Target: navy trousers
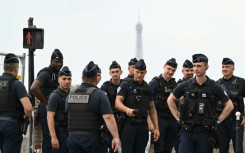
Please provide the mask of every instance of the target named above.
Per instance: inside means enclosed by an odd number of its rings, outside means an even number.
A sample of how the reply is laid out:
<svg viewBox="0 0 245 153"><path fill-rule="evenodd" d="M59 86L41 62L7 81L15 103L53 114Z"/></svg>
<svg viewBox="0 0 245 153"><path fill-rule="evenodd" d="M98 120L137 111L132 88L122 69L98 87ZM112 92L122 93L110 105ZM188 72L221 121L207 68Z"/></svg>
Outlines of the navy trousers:
<svg viewBox="0 0 245 153"><path fill-rule="evenodd" d="M69 153L108 153L107 146L107 144L105 143L101 143L100 139L96 137L90 136L73 135L69 135L67 140L69 151Z"/></svg>
<svg viewBox="0 0 245 153"><path fill-rule="evenodd" d="M149 137L148 125L146 119L144 122L140 123L130 123L132 122L128 119L127 118L122 128L121 135L122 153L145 153L145 148L146 148Z"/></svg>
<svg viewBox="0 0 245 153"><path fill-rule="evenodd" d="M219 147L220 153L228 153L229 149L229 144L231 139L232 140L234 152L236 152L236 121L236 117L234 116L235 117L230 117L226 119L218 125L218 129L219 143ZM241 153L243 153L243 135L244 131L243 127L240 127L240 135L239 139L240 141L238 142L240 146L242 151Z"/></svg>
<svg viewBox="0 0 245 153"><path fill-rule="evenodd" d="M209 130L204 130L206 131L192 132L182 132L180 136L179 147L179 153L210 153L210 150L208 148L208 139L210 132Z"/></svg>
<svg viewBox="0 0 245 153"><path fill-rule="evenodd" d="M21 127L20 123L14 122L15 121L10 121L0 120L0 149L2 153L20 153L21 148L21 144L23 139L21 131Z"/></svg>
<svg viewBox="0 0 245 153"><path fill-rule="evenodd" d="M154 145L154 153L171 153L173 147L175 146L177 147L177 134L176 125L177 123L175 119L164 119L160 117L158 117L158 121L160 133L160 136L156 143ZM177 148L175 149L179 150Z"/></svg>
<svg viewBox="0 0 245 153"><path fill-rule="evenodd" d="M42 132L43 136L42 147L42 152L45 153L52 153L52 148L50 135L48 126L47 121L47 110L45 106L43 105L39 105L38 108L38 117L41 124Z"/></svg>

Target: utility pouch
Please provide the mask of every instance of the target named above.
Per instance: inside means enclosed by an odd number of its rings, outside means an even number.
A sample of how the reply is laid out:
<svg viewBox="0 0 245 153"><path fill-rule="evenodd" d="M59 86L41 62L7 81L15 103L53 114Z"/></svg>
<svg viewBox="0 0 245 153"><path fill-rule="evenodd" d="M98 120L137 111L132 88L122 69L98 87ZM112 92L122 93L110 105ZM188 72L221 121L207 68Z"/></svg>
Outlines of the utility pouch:
<svg viewBox="0 0 245 153"><path fill-rule="evenodd" d="M188 114L188 101L185 100L181 105L180 103L179 109L180 115L180 119L184 121L187 120Z"/></svg>

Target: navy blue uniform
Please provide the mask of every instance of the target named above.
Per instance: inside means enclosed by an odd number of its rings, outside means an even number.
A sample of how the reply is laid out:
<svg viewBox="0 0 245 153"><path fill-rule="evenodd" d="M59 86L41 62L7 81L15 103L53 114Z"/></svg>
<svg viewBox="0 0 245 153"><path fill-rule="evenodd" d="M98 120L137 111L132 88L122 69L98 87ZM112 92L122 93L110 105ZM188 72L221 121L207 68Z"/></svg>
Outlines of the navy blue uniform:
<svg viewBox="0 0 245 153"><path fill-rule="evenodd" d="M125 80L129 79L133 79L134 76L132 75L127 74L129 75L123 79Z"/></svg>
<svg viewBox="0 0 245 153"><path fill-rule="evenodd" d="M220 146L219 147L220 153L228 153L230 140L232 140L234 152L236 152L236 121L235 112L238 111L241 113L241 121L244 115L244 104L243 97L245 97L245 81L243 78L235 77L237 76L232 76L229 80L222 78L221 79L217 81L221 86L227 92L233 103L234 107L234 109L228 117L218 125L218 129L219 141ZM243 137L244 129L242 125L240 128L240 133L239 144L243 153ZM232 95L232 93L234 94L236 95Z"/></svg>
<svg viewBox="0 0 245 153"><path fill-rule="evenodd" d="M51 72L46 70L45 71L41 71L37 76L36 80L38 80L41 82L42 86L42 92L44 96L48 99L49 95L58 87L58 72L60 71L55 71ZM51 153L52 151L51 140L48 127L47 120L47 111L46 106L42 103L40 103L38 107L38 114L39 120L41 124L42 131L43 137L42 147L42 151L46 153ZM52 70L51 66L50 69L51 70Z"/></svg>
<svg viewBox="0 0 245 153"><path fill-rule="evenodd" d="M161 76L154 79L152 79L149 83L154 98L155 106L157 111L159 128L160 132L160 136L158 140L155 142L154 147L154 152L157 153L171 153L173 147L177 141L176 122L176 120L171 113L168 107L167 103L167 99L170 94L177 85L176 81L173 78L168 81L167 81L160 75ZM166 91L169 90L171 91Z"/></svg>
<svg viewBox="0 0 245 153"><path fill-rule="evenodd" d="M146 148L149 137L147 120L146 117L142 117L139 119L133 117L129 117L125 115L125 121L122 128L121 135L122 153L144 153ZM133 94L131 90L137 91L133 89L132 84L127 81L123 81L118 88L118 92L117 95L125 97L124 98L124 104L126 107L128 102L129 105L133 105L133 100L131 101L127 101L128 96ZM137 85L137 90L145 90L143 89L146 85L149 89L149 93L150 95L148 101L145 101L149 104L152 100L153 102L152 96L150 93L150 88L145 81L141 84L136 83L138 82L133 82ZM142 100L141 102L140 100L139 105L143 105ZM133 109L137 109L138 108L133 108L129 106L127 107L129 107Z"/></svg>
<svg viewBox="0 0 245 153"><path fill-rule="evenodd" d="M69 126L69 135L67 140L68 144L69 152L72 153L106 153L108 152L107 148L107 144L103 142L101 142L99 127L98 127L94 129L87 129L86 127L78 129L70 128ZM104 92L98 89L95 89L90 96L88 106L89 104L89 110L96 114L96 115L99 119L99 121L103 122L102 114L103 115L108 114L112 114L110 103L107 97ZM91 84L83 83L82 83L80 87L80 89L90 89L88 88L93 87L98 88ZM68 102L68 123L70 127L70 117L69 110L69 106L70 104ZM80 117L82 121L82 119L88 120L87 116ZM94 119L93 121L90 122L94 122Z"/></svg>
<svg viewBox="0 0 245 153"><path fill-rule="evenodd" d="M188 79L183 78L181 80L180 78L177 82L177 84L179 84L187 80Z"/></svg>
<svg viewBox="0 0 245 153"><path fill-rule="evenodd" d="M179 151L181 153L209 153L211 152L208 147L208 140L210 132L210 129L207 128L201 125L187 123L189 124L185 124L189 126L190 127L186 128L189 131L185 130L184 129L180 136ZM190 85L193 85L198 88L201 93L204 88L206 88L214 81L210 79L209 80L208 76L206 82L201 85L197 84L196 82L196 78L191 79L180 84L176 87L173 93L173 95L177 98L179 98L189 92L188 89ZM227 95L221 87L217 84L213 83L212 86L212 91L211 91L214 96L223 103L227 102L229 99ZM194 120L188 120L188 122L194 122ZM196 109L195 110L194 114L198 113ZM200 121L195 121L198 122Z"/></svg>
<svg viewBox="0 0 245 153"><path fill-rule="evenodd" d="M16 109L16 111L0 111L0 149L2 153L20 153L22 140L23 140L21 129L21 124L20 122L24 114L22 105L21 104L20 99L28 96L26 89L23 84L23 83L17 80L13 81L10 92L11 96L12 94L21 107ZM7 73L3 73L2 77L3 76L8 78L13 77L15 77L11 74Z"/></svg>
<svg viewBox="0 0 245 153"><path fill-rule="evenodd" d="M110 102L112 110L113 110L113 113L115 117L117 123L119 134L120 134L121 127L121 123L120 122L122 121L119 121L122 116L121 117L122 113L120 111L115 108L115 102L117 91L117 87L118 89L119 85L114 85L111 81L107 81L103 83L100 89L105 92ZM111 147L112 135L110 134L108 134L108 138L107 143L108 143L109 153L112 153L113 151L113 149Z"/></svg>
<svg viewBox="0 0 245 153"><path fill-rule="evenodd" d="M53 149L53 153L67 153L68 151L67 142L66 140L68 136L68 121L67 114L65 111L65 101L68 94L59 88L57 90L50 94L48 101L47 110L53 112L55 112L55 129L58 141L59 141L59 149Z"/></svg>

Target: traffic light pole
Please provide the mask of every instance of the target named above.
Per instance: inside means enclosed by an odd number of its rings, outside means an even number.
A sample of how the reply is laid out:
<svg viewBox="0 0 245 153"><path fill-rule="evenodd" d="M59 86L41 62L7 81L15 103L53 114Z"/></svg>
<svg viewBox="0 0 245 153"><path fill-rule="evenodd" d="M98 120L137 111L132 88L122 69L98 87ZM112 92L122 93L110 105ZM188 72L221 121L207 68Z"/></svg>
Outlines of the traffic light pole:
<svg viewBox="0 0 245 153"><path fill-rule="evenodd" d="M28 72L29 76L28 79L28 83L29 89L28 87L28 92L31 97L32 101L31 100L33 108L35 105L35 101L34 97L31 92L30 89L31 86L34 80L34 53L35 49L29 48L29 58L28 62L29 60L28 68L29 74ZM29 153L33 153L34 148L33 147L32 141L33 125L33 118L32 116L30 120L29 133ZM35 28L35 26L33 24L33 19L31 16L28 21L28 28Z"/></svg>

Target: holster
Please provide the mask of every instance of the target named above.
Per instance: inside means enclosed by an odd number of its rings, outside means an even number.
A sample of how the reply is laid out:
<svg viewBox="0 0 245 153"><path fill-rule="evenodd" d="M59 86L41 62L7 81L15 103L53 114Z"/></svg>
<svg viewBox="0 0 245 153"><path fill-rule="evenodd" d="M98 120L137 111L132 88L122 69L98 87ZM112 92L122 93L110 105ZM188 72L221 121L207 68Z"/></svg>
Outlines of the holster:
<svg viewBox="0 0 245 153"><path fill-rule="evenodd" d="M218 137L217 128L213 128L215 129L212 129L209 135L208 142L208 148L211 150L215 148L217 148L215 149L219 148L219 142Z"/></svg>
<svg viewBox="0 0 245 153"><path fill-rule="evenodd" d="M101 143L105 143L108 141L106 141L108 136L110 133L107 127L105 126L107 125L101 125L100 129L101 131L101 135L100 139Z"/></svg>
<svg viewBox="0 0 245 153"><path fill-rule="evenodd" d="M30 122L28 117L24 116L22 121L21 124L21 130L22 134L26 135L28 127Z"/></svg>

